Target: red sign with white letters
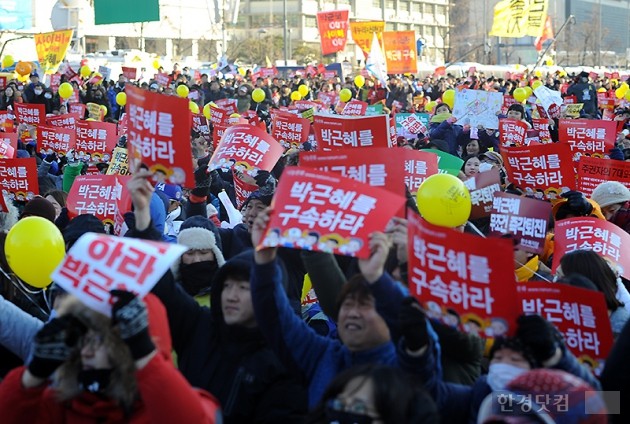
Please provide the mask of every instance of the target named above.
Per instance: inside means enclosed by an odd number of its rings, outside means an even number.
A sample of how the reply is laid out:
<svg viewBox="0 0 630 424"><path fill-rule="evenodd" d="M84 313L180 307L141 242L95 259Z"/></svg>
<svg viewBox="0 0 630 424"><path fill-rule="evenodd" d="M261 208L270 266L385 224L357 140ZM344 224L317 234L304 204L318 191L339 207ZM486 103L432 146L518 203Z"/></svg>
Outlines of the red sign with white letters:
<svg viewBox="0 0 630 424"><path fill-rule="evenodd" d="M368 104L365 102L356 99L352 99L352 100L345 104L344 109L343 107L342 115L353 116L365 116L367 110Z"/></svg>
<svg viewBox="0 0 630 424"><path fill-rule="evenodd" d="M271 135L285 148L296 147L307 141L310 130L310 121L292 113L282 112L279 111L272 114L272 128Z"/></svg>
<svg viewBox="0 0 630 424"><path fill-rule="evenodd" d="M209 166L210 169L224 168L232 168L232 166L236 166L238 170L245 172L256 168L268 171L271 171L284 152L283 147L269 134L257 127L252 126L248 124L240 124L229 127L222 136L221 140L210 161Z"/></svg>
<svg viewBox="0 0 630 424"><path fill-rule="evenodd" d="M328 55L339 51L343 51L345 47L347 39L347 32L349 25L349 10L335 10L331 11L317 12L317 21L320 35L322 55Z"/></svg>
<svg viewBox="0 0 630 424"><path fill-rule="evenodd" d="M222 126L227 127L230 114L227 110L217 107L211 105L210 108L211 109L210 120L213 126Z"/></svg>
<svg viewBox="0 0 630 424"><path fill-rule="evenodd" d="M552 269L554 273L559 265L562 257L567 253L577 250L592 250L608 259L618 267L621 275L630 279L630 255L626 254L630 246L630 235L618 226L602 219L590 217L576 217L561 220L555 223L554 240L554 251Z"/></svg>
<svg viewBox="0 0 630 424"><path fill-rule="evenodd" d="M6 133L0 132L0 158L14 158L17 149L18 133Z"/></svg>
<svg viewBox="0 0 630 424"><path fill-rule="evenodd" d="M100 220L113 226L117 212L123 214L131 210L131 199L128 191L126 188L127 177L116 175L109 175L97 174L95 175L86 175L78 176L75 180L68 195L67 204L68 213L71 218L83 214L90 214L95 216Z"/></svg>
<svg viewBox="0 0 630 424"><path fill-rule="evenodd" d="M609 150L615 147L615 141L617 133L617 125L616 121L576 119L561 119L558 126L559 136L559 141L570 145L576 161L582 155L586 154L591 156L600 157L607 157Z"/></svg>
<svg viewBox="0 0 630 424"><path fill-rule="evenodd" d="M517 285L518 295L523 313L527 315L536 314L541 316L551 323L563 334L565 343L568 348L577 358L580 363L587 365L595 375L600 375L607 357L613 345L613 336L604 295L599 292L565 284L551 284L544 282L529 282Z"/></svg>
<svg viewBox="0 0 630 424"><path fill-rule="evenodd" d="M409 292L420 301L429 317L453 325L458 325L450 321L451 316L446 309L452 309L458 313L464 332L486 337L496 337L514 333L514 323L518 315L518 303L515 297L516 285L513 264L513 247L511 239L486 239L463 233L459 233L452 229L431 225L414 213L409 213L409 237L408 246Z"/></svg>
<svg viewBox="0 0 630 424"><path fill-rule="evenodd" d="M0 159L0 190L11 193L12 197L20 201L29 200L35 195L39 194L39 187L37 173L37 166L35 158L16 158L14 159Z"/></svg>
<svg viewBox="0 0 630 424"><path fill-rule="evenodd" d="M87 108L85 104L81 103L68 103L68 112L72 114L75 114L82 118L85 116L86 110Z"/></svg>
<svg viewBox="0 0 630 424"><path fill-rule="evenodd" d="M499 119L499 127L500 141L502 146L508 146L519 147L524 145L527 131L529 127L526 123L520 120L510 119Z"/></svg>
<svg viewBox="0 0 630 424"><path fill-rule="evenodd" d="M117 129L115 124L93 121L78 121L75 128L76 134L76 150L79 155L80 160L96 162L108 162L111 157L111 154L117 143Z"/></svg>
<svg viewBox="0 0 630 424"><path fill-rule="evenodd" d="M578 190L583 193L588 197L590 197L594 189L601 183L612 180L617 181L621 183L630 189L630 162L582 156L579 161L577 166L578 184Z"/></svg>
<svg viewBox="0 0 630 424"><path fill-rule="evenodd" d="M221 108L228 112L228 116L234 113L238 112L237 104L237 100L235 99L220 99L215 102L216 105Z"/></svg>
<svg viewBox="0 0 630 424"><path fill-rule="evenodd" d="M496 169L491 169L484 172L479 172L472 177L464 181L464 183L468 189L470 194L472 207L470 219L476 219L491 216L492 206L495 193L501 191L500 171Z"/></svg>
<svg viewBox="0 0 630 424"><path fill-rule="evenodd" d="M210 138L210 134L209 125L207 120L205 116L201 114L192 114L192 130L198 133L205 138L208 139Z"/></svg>
<svg viewBox="0 0 630 424"><path fill-rule="evenodd" d="M234 186L236 205L237 209L241 210L240 209L244 203L251 194L259 189L258 185L254 184L250 184L244 181L236 170L232 168Z"/></svg>
<svg viewBox="0 0 630 424"><path fill-rule="evenodd" d="M40 125L45 123L45 105L41 104L21 103L15 103L13 104L16 118L18 124Z"/></svg>
<svg viewBox="0 0 630 424"><path fill-rule="evenodd" d="M87 233L80 238L68 252L63 261L51 276L53 280L68 292L76 296L89 307L107 316L111 315L111 300L110 291L115 289L135 292L141 299L149 292L170 266L186 249L181 245L170 243L151 242L133 238L125 238L93 233Z"/></svg>
<svg viewBox="0 0 630 424"><path fill-rule="evenodd" d="M155 93L129 85L126 88L127 97L128 141L127 145L129 158L129 166L132 173L136 172L142 163L151 171L159 171L166 175L166 182L170 184L184 185L188 187L195 187L192 165L192 149L190 140L191 118L187 99Z"/></svg>
<svg viewBox="0 0 630 424"><path fill-rule="evenodd" d="M362 258L369 257L368 235L375 231L383 231L387 223L405 203L405 197L346 178L330 173L319 171L311 168L287 167L282 175L272 202L274 211L268 224L261 246L279 246L325 252Z"/></svg>
<svg viewBox="0 0 630 424"><path fill-rule="evenodd" d="M39 126L37 134L38 141L38 145L40 152L48 153L55 152L64 155L71 149L75 147L76 137L76 133L75 129L43 126Z"/></svg>
<svg viewBox="0 0 630 424"><path fill-rule="evenodd" d="M67 128L71 129L75 129L77 123L81 118L80 114L72 113L62 115L54 116L46 118L46 122L48 126Z"/></svg>
<svg viewBox="0 0 630 424"><path fill-rule="evenodd" d="M357 117L326 115L323 114L314 116L314 127L315 135L319 148L323 150L331 150L354 147L389 147L390 139L390 126L389 117L385 115Z"/></svg>
<svg viewBox="0 0 630 424"><path fill-rule="evenodd" d="M538 131L538 136L541 143L551 143L552 141L549 126L549 119L532 119L532 123L533 129Z"/></svg>

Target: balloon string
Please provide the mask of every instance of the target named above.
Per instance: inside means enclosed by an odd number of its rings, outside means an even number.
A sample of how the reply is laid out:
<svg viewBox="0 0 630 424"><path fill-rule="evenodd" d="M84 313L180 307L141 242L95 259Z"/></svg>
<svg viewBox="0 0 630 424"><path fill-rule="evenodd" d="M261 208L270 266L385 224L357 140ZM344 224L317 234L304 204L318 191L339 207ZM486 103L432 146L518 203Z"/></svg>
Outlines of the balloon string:
<svg viewBox="0 0 630 424"><path fill-rule="evenodd" d="M51 308L50 303L45 294L44 289L33 291L27 288L21 280L15 275L6 273L4 269L0 266L0 271L4 276L8 280L25 296L25 298L41 311L44 315L49 316ZM48 312L43 309L30 295L36 295L42 293L45 302L48 309Z"/></svg>

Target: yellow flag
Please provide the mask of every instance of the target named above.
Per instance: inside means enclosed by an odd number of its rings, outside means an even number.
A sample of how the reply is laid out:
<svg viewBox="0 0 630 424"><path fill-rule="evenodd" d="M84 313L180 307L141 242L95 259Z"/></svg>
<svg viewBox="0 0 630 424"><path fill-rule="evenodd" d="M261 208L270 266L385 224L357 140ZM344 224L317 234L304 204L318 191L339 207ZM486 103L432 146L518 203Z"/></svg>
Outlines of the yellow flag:
<svg viewBox="0 0 630 424"><path fill-rule="evenodd" d="M65 56L68 48L72 39L73 29L36 34L34 37L39 63L45 74L54 74Z"/></svg>
<svg viewBox="0 0 630 424"><path fill-rule="evenodd" d="M353 41L362 49L366 58L367 58L371 48L373 33L376 33L379 41L382 45L382 34L385 28L385 21L368 21L366 22L351 22L350 25L351 33Z"/></svg>
<svg viewBox="0 0 630 424"><path fill-rule="evenodd" d="M492 28L489 34L490 36L507 37L512 37L516 38L520 37L529 36L538 37L542 35L547 15L547 0L502 0L495 5L494 12L494 18Z"/></svg>

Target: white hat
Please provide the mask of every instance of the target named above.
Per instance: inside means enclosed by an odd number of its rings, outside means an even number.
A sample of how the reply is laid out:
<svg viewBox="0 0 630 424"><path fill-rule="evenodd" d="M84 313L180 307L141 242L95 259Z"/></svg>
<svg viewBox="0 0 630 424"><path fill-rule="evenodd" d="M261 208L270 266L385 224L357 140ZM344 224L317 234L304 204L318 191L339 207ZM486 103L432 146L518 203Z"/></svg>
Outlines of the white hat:
<svg viewBox="0 0 630 424"><path fill-rule="evenodd" d="M600 184L596 187L591 196L591 197L601 208L611 205L630 201L630 190L622 184L616 181L609 181Z"/></svg>

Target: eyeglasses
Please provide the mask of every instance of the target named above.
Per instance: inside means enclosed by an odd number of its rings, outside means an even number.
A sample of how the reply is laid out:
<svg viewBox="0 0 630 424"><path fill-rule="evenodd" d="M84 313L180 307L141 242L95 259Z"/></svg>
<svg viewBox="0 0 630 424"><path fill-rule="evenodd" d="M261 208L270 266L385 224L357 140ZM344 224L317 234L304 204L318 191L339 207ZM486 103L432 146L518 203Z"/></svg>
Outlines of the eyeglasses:
<svg viewBox="0 0 630 424"><path fill-rule="evenodd" d="M99 334L91 334L84 336L81 340L79 344L80 349L84 349L86 347L93 351L98 349L103 344L104 340L103 336Z"/></svg>
<svg viewBox="0 0 630 424"><path fill-rule="evenodd" d="M355 414L368 416L374 418L378 418L379 414L374 410L370 409L366 403L360 400L355 400L351 403L347 404L339 398L335 398L328 402L328 407L333 410L343 412L347 412Z"/></svg>

